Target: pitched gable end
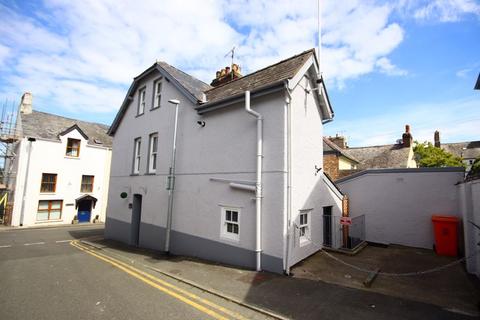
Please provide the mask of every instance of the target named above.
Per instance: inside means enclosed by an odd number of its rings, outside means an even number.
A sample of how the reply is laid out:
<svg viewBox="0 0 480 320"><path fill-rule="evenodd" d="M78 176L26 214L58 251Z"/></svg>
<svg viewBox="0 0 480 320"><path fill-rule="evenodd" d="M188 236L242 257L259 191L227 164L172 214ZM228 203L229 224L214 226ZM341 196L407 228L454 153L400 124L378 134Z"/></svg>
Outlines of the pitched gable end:
<svg viewBox="0 0 480 320"><path fill-rule="evenodd" d="M60 133L59 132L59 136L63 136L75 130L76 130L81 134L84 139L88 141L89 139L89 138L81 129L77 124L74 124L74 125L68 128Z"/></svg>

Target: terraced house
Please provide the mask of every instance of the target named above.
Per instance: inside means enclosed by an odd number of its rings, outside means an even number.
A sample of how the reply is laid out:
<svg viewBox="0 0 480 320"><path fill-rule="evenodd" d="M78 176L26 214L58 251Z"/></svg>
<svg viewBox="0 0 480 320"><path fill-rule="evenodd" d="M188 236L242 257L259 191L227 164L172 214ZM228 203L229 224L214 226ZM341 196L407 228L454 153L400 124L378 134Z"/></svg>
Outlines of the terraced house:
<svg viewBox="0 0 480 320"><path fill-rule="evenodd" d="M25 93L22 97L17 118L15 134L10 135L10 150L6 165L4 181L9 192L13 207L10 219L11 226L22 226L69 224L73 222L91 222L96 219L104 222L106 210L111 156L111 137L107 135L108 127L101 124L82 121L33 110L31 93Z"/></svg>
<svg viewBox="0 0 480 320"><path fill-rule="evenodd" d="M229 264L281 273L288 272L291 266L320 249L323 241L323 213L340 215L342 195L323 174L322 145L323 124L332 120L333 114L323 80L319 75L318 63L313 49L242 77L239 66L235 65L218 71L210 86L164 62L157 62L135 78L109 131L113 138L113 152L106 226L106 237L136 245L177 254L193 256Z"/></svg>

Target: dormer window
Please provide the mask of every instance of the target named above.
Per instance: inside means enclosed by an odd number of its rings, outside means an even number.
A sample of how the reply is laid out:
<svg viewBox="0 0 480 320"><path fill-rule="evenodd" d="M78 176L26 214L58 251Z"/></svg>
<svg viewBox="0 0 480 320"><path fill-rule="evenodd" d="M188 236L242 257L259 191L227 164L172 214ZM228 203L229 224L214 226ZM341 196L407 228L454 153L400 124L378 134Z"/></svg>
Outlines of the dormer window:
<svg viewBox="0 0 480 320"><path fill-rule="evenodd" d="M141 115L144 113L146 101L146 88L143 88L139 90L139 100L137 112L137 115Z"/></svg>
<svg viewBox="0 0 480 320"><path fill-rule="evenodd" d="M162 83L160 79L154 82L154 93L152 109L159 108L161 104Z"/></svg>
<svg viewBox="0 0 480 320"><path fill-rule="evenodd" d="M81 141L77 139L68 138L66 152L66 156L73 157L79 157L80 147L80 145Z"/></svg>

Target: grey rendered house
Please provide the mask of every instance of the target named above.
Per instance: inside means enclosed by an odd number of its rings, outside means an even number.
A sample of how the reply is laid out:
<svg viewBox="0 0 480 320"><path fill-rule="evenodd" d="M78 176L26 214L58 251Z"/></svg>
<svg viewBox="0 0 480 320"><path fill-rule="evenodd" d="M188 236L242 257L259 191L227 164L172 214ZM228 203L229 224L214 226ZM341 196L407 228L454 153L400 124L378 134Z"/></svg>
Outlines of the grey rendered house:
<svg viewBox="0 0 480 320"><path fill-rule="evenodd" d="M333 113L323 81L318 75L318 64L314 50L309 50L243 77L239 75L238 65L218 72L213 87L163 62L157 62L135 78L109 131L113 138L113 149L109 198L105 231L106 237L134 245L164 251L167 229L168 195L167 189L174 129L175 106L167 102L172 99L179 100L178 130L176 148L175 189L168 251L173 254L187 255L234 265L281 273L289 271L290 266L321 249L323 236L323 214L326 210L333 215L341 215L341 195L323 173L322 146L323 124L333 119ZM254 114L261 116L260 120L246 110L250 102Z"/></svg>

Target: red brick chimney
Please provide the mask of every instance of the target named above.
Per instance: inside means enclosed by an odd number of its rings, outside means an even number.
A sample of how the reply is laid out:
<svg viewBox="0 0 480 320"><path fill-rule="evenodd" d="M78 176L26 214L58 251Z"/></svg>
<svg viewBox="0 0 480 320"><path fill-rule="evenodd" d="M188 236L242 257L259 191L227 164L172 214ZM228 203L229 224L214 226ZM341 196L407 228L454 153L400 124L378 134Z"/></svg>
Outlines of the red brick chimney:
<svg viewBox="0 0 480 320"><path fill-rule="evenodd" d="M403 147L409 147L412 145L413 139L413 138L410 132L410 126L407 124L405 127L405 133L403 133L402 137Z"/></svg>
<svg viewBox="0 0 480 320"><path fill-rule="evenodd" d="M440 133L437 129L434 134L434 146L438 148L441 148L440 135Z"/></svg>
<svg viewBox="0 0 480 320"><path fill-rule="evenodd" d="M229 82L239 78L243 76L240 73L240 68L237 64L233 64L231 69L230 66L228 66L221 70L216 72L216 78L212 80L211 84L210 85L215 87Z"/></svg>
<svg viewBox="0 0 480 320"><path fill-rule="evenodd" d="M347 148L347 144L346 139L344 136L339 136L338 134L334 137L327 138L335 144L342 149L346 149Z"/></svg>

